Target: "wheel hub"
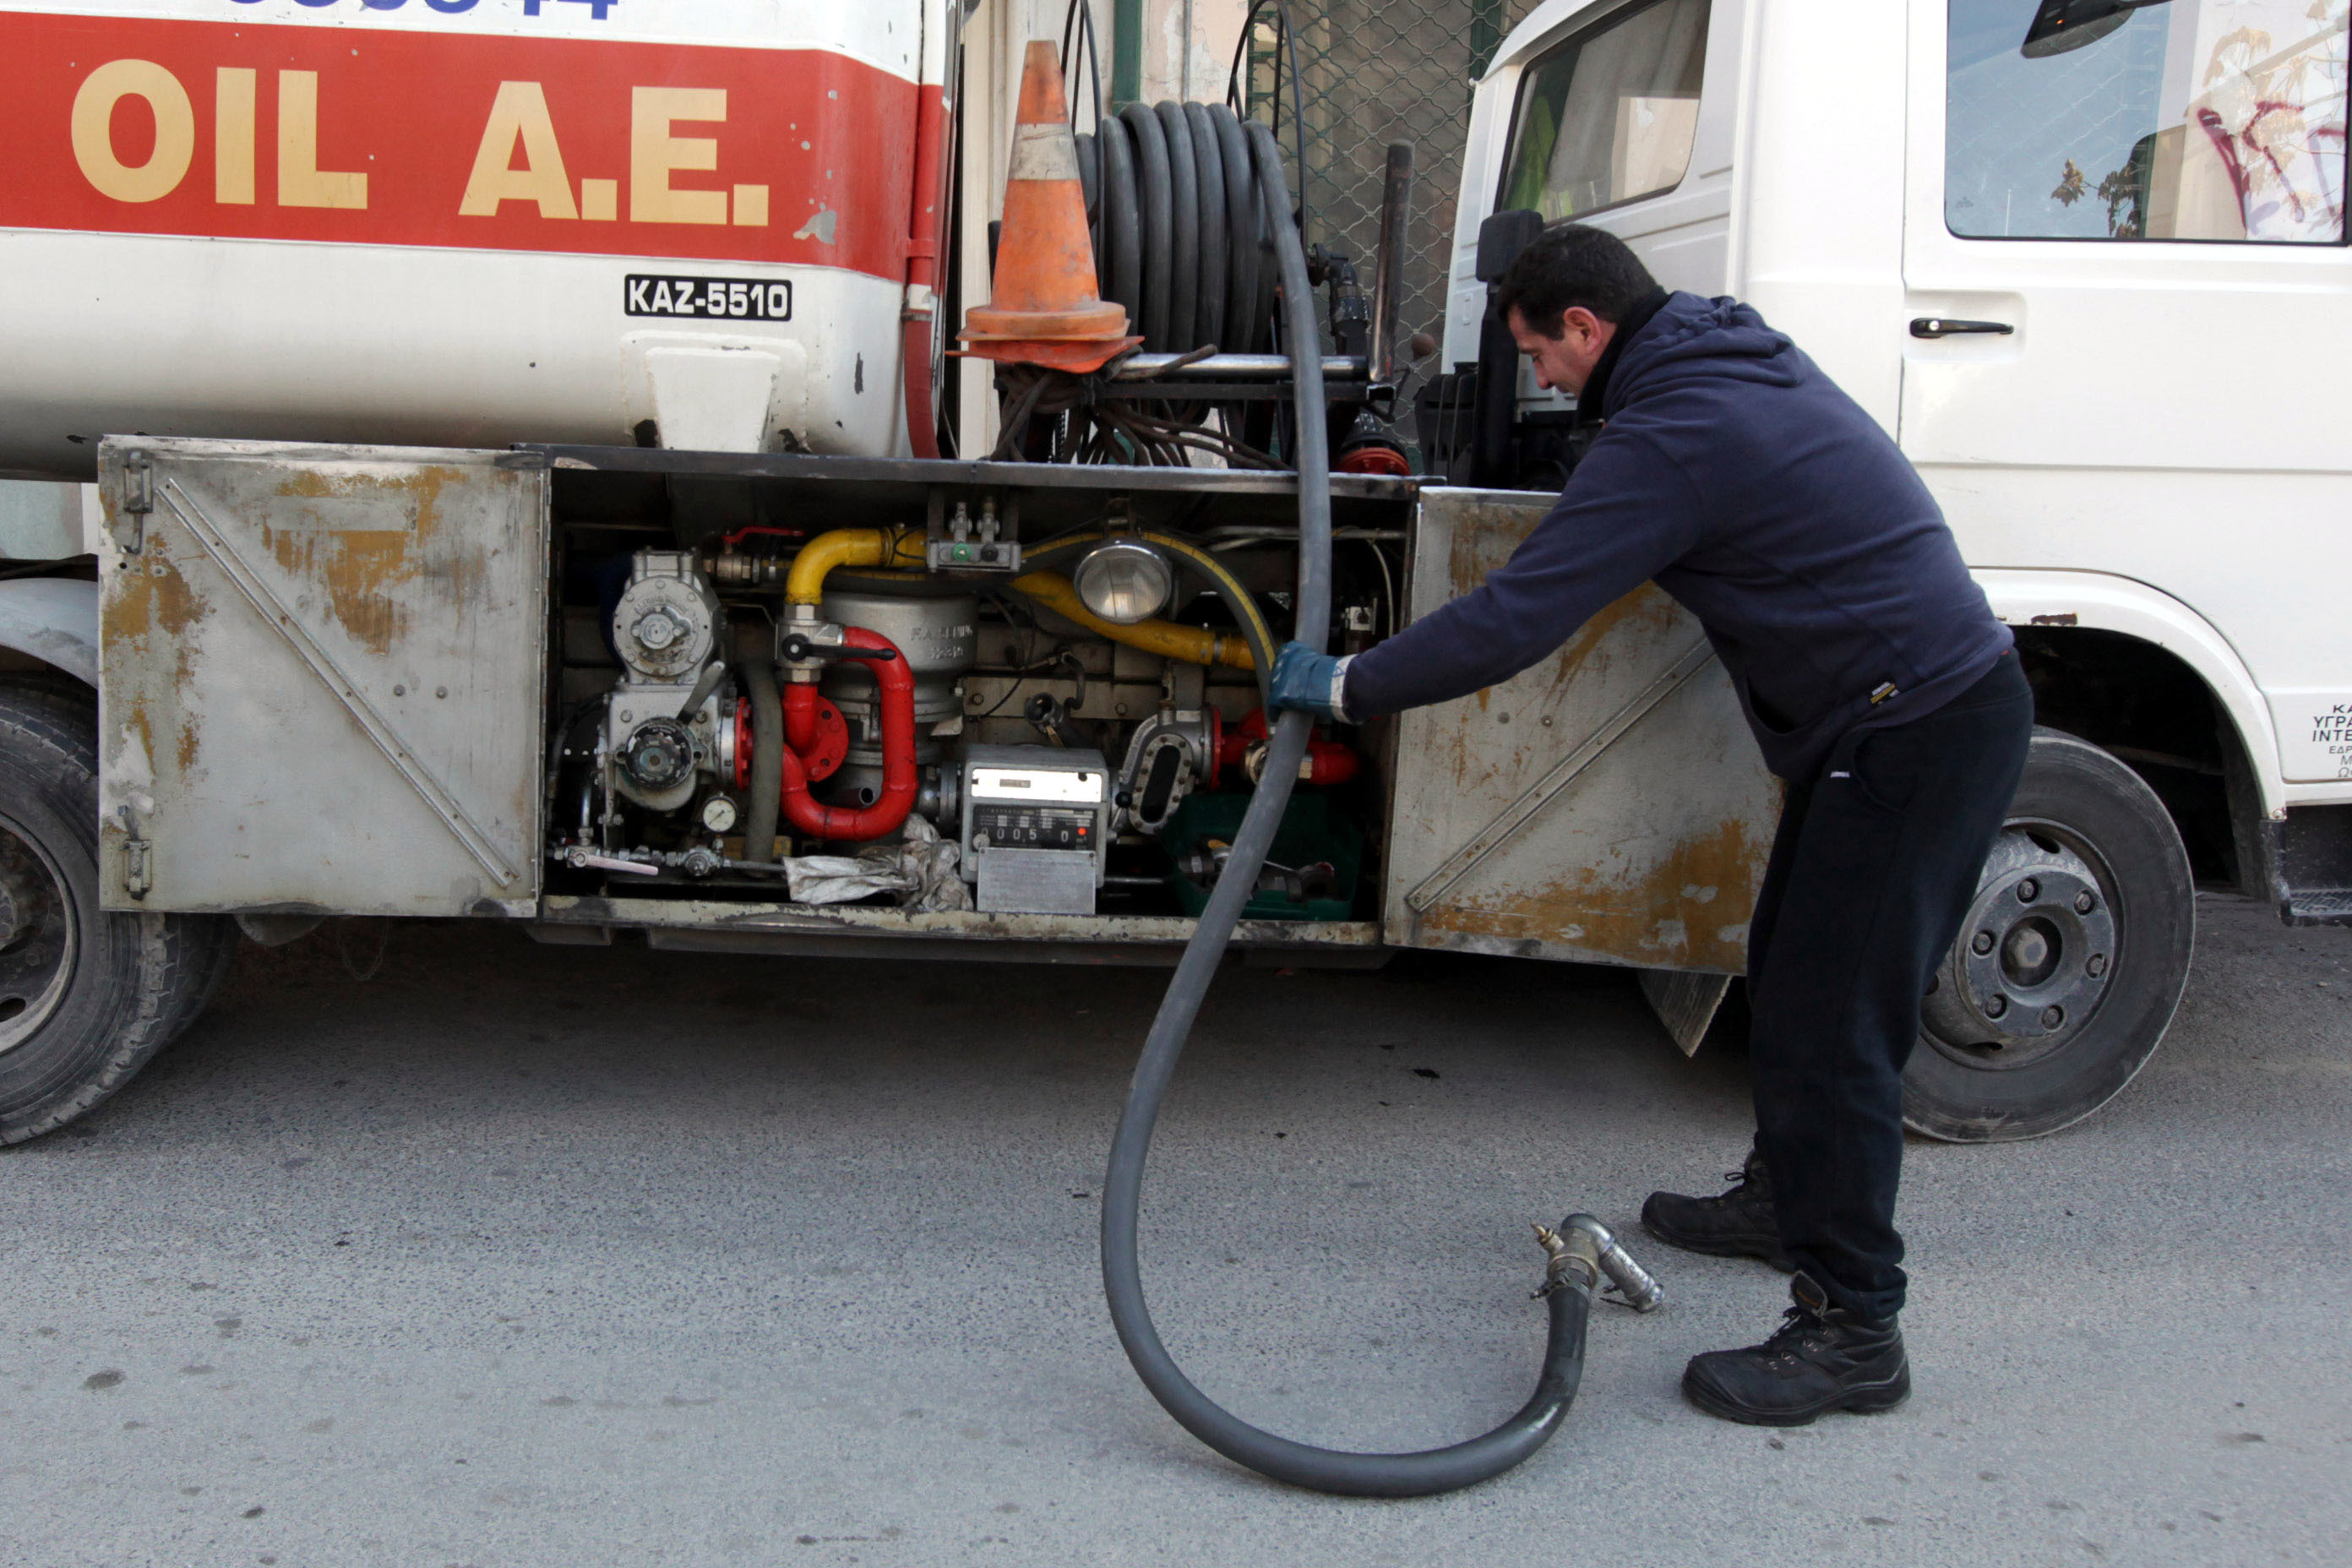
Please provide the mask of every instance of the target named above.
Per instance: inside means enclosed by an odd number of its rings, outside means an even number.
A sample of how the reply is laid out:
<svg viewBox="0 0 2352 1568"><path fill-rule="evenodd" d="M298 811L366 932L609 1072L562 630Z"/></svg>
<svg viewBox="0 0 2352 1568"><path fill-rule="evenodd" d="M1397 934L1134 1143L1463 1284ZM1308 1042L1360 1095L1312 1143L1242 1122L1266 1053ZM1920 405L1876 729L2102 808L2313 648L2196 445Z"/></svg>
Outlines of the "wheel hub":
<svg viewBox="0 0 2352 1568"><path fill-rule="evenodd" d="M2000 1069L2023 1066L2061 1048L2085 1027L2113 983L2118 929L2109 893L2095 869L2073 849L2023 826L2011 826L1997 839L1958 939L1937 972L1923 1006L1923 1023L1929 1038L1944 1054L1972 1067Z"/></svg>
<svg viewBox="0 0 2352 1568"><path fill-rule="evenodd" d="M46 856L0 823L0 1055L31 1038L54 1014L67 994L76 952L75 926L63 885Z"/></svg>

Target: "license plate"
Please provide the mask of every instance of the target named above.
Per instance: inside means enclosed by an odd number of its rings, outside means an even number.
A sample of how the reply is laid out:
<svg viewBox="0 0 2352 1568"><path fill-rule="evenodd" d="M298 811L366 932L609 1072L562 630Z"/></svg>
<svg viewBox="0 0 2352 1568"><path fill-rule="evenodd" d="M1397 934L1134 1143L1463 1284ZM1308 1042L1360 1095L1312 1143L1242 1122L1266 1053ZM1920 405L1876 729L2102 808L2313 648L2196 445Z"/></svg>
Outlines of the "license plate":
<svg viewBox="0 0 2352 1568"><path fill-rule="evenodd" d="M792 285L790 281L628 274L625 286L625 310L628 316L782 321L792 319Z"/></svg>

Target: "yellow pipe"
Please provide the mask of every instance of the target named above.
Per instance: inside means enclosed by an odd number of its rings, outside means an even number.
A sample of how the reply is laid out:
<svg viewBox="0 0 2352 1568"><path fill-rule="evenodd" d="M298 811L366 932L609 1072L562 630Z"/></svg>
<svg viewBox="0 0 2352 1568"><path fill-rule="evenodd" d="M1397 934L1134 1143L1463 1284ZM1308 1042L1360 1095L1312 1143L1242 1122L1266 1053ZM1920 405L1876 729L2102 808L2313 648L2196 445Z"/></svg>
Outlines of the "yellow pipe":
<svg viewBox="0 0 2352 1568"><path fill-rule="evenodd" d="M788 605L816 605L822 601L826 576L837 567L922 567L926 562L922 538L898 529L846 529L828 531L810 540L795 556L787 577L785 599Z"/></svg>
<svg viewBox="0 0 2352 1568"><path fill-rule="evenodd" d="M1087 608L1068 579L1056 572L1034 571L1013 579L1011 586L1094 634L1163 657L1201 664L1220 664L1241 669L1255 669L1255 660L1245 642L1239 637L1157 619L1125 626L1105 620Z"/></svg>
<svg viewBox="0 0 2352 1568"><path fill-rule="evenodd" d="M1255 671L1256 665L1245 638L1156 618L1128 626L1105 620L1087 609L1066 576L1049 571L1033 571L1013 580L1012 586L1092 633L1162 657ZM788 572L785 598L788 605L816 605L822 602L826 577L836 568L922 567L925 563L924 540L909 531L897 529L843 529L821 533L802 547Z"/></svg>
<svg viewBox="0 0 2352 1568"><path fill-rule="evenodd" d="M1250 628L1256 632L1269 649L1276 646L1270 629L1245 589L1213 553L1188 541L1152 531L1119 533L1097 530L1054 540L1027 552L1032 560L1083 545L1089 545L1114 537L1139 539L1192 563L1198 571L1218 586L1218 591L1236 617L1247 617Z"/></svg>

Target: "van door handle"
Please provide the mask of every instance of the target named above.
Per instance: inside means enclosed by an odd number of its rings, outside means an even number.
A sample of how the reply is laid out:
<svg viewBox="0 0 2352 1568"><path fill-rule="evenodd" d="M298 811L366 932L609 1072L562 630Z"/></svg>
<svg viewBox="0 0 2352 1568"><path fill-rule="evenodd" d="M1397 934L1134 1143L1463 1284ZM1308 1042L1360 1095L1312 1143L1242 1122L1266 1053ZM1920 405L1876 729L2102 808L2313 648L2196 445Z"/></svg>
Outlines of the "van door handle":
<svg viewBox="0 0 2352 1568"><path fill-rule="evenodd" d="M2011 334L2015 329L2009 323L1990 321L1966 320L1930 316L1911 319L1908 331L1916 338L1934 340L1955 334Z"/></svg>

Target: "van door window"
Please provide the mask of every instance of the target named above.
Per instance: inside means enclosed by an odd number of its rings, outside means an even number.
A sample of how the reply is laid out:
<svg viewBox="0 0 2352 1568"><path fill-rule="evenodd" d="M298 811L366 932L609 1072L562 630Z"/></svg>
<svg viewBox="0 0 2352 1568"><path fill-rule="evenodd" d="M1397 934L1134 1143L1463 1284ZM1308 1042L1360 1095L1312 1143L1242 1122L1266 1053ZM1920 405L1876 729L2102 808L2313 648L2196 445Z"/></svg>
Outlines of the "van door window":
<svg viewBox="0 0 2352 1568"><path fill-rule="evenodd" d="M2347 21L2349 0L1950 0L1948 57L1946 223L1960 237L2340 243L2346 238Z"/></svg>
<svg viewBox="0 0 2352 1568"><path fill-rule="evenodd" d="M1531 64L1523 78L1498 209L1533 209L1551 223L1675 188L1687 171L1696 130L1708 13L1707 0L1654 0L1568 40Z"/></svg>

